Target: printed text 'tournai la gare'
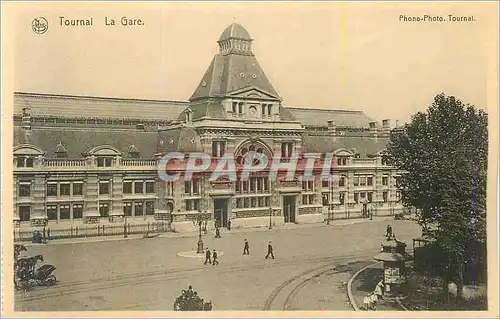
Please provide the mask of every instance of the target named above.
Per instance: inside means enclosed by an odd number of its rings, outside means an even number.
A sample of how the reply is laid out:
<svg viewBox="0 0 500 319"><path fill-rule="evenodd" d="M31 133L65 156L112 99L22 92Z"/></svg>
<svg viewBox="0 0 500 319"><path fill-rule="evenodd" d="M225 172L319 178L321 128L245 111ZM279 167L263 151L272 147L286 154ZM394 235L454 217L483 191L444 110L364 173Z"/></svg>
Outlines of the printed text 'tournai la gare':
<svg viewBox="0 0 500 319"><path fill-rule="evenodd" d="M60 16L59 19L60 26L67 27L91 27L98 24L101 24L105 26L142 26L146 23L141 19L136 17L132 17L124 16L118 18L106 16L101 19L95 19L94 17L80 18L69 18L64 16Z"/></svg>

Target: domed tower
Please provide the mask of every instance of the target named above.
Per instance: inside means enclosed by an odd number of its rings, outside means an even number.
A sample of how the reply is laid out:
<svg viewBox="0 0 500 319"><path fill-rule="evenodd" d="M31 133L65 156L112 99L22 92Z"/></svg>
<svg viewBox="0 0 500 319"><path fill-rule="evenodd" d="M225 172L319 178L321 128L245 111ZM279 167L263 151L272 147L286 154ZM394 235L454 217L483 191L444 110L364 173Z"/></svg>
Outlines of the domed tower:
<svg viewBox="0 0 500 319"><path fill-rule="evenodd" d="M239 24L233 23L223 31L218 41L221 55L227 55L232 54L253 56L251 49L251 45L253 40L250 36L246 29Z"/></svg>
<svg viewBox="0 0 500 319"><path fill-rule="evenodd" d="M245 28L239 24L233 23L224 30L217 42L219 46L219 53L215 55L211 63L190 99L190 107L179 115L179 120L184 121L188 119L195 121L201 118L221 118L271 120L279 120L281 99L265 75L252 51L252 44L253 40ZM190 111L193 116L188 116Z"/></svg>

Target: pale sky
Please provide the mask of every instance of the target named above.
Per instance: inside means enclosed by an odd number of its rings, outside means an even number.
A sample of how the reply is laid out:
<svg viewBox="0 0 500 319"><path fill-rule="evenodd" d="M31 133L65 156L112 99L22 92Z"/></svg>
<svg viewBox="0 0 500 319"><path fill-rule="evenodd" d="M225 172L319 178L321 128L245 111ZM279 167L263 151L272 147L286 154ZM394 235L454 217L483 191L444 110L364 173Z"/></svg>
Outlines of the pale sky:
<svg viewBox="0 0 500 319"><path fill-rule="evenodd" d="M243 25L254 39L253 51L267 76L281 97L285 106L362 110L369 116L377 120L388 118L405 122L411 113L426 109L436 94L443 92L486 109L488 68L496 68L497 56L492 50L497 34L497 3L324 3L303 3L131 3L55 4L43 7L36 3L10 5L20 10L15 14L14 73L14 90L28 92L186 101L194 91L218 49L217 40L224 29L234 21ZM141 27L104 26L105 15L118 21L122 16L141 18L146 24ZM75 19L94 18L94 27L60 27L59 16ZM409 16L438 15L445 18L445 22L399 22L401 14ZM39 16L45 17L49 23L49 31L41 36L31 30L32 19ZM448 22L448 14L460 16L474 16L475 22Z"/></svg>

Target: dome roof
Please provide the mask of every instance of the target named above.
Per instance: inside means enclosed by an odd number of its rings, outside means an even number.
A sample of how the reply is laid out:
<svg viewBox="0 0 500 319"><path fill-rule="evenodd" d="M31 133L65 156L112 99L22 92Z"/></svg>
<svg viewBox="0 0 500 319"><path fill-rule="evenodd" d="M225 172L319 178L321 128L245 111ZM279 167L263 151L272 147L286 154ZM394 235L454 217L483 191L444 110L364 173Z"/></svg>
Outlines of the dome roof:
<svg viewBox="0 0 500 319"><path fill-rule="evenodd" d="M235 23L233 23L226 28L221 35L219 39L219 41L223 41L228 39L231 38L235 38L247 40L252 40L248 32L244 27L239 24Z"/></svg>

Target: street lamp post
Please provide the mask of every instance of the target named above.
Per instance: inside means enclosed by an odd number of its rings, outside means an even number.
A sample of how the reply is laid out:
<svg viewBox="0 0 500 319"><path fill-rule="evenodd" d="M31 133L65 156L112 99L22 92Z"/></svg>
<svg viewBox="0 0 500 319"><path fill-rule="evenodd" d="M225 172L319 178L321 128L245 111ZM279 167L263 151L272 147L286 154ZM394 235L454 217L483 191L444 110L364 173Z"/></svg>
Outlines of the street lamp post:
<svg viewBox="0 0 500 319"><path fill-rule="evenodd" d="M272 229L272 208L270 208L269 213L270 211L269 216L269 229Z"/></svg>
<svg viewBox="0 0 500 319"><path fill-rule="evenodd" d="M198 213L198 218L197 218L199 229L199 236L197 246L197 253L201 254L202 253L204 252L203 248L202 231L202 214L201 209Z"/></svg>

